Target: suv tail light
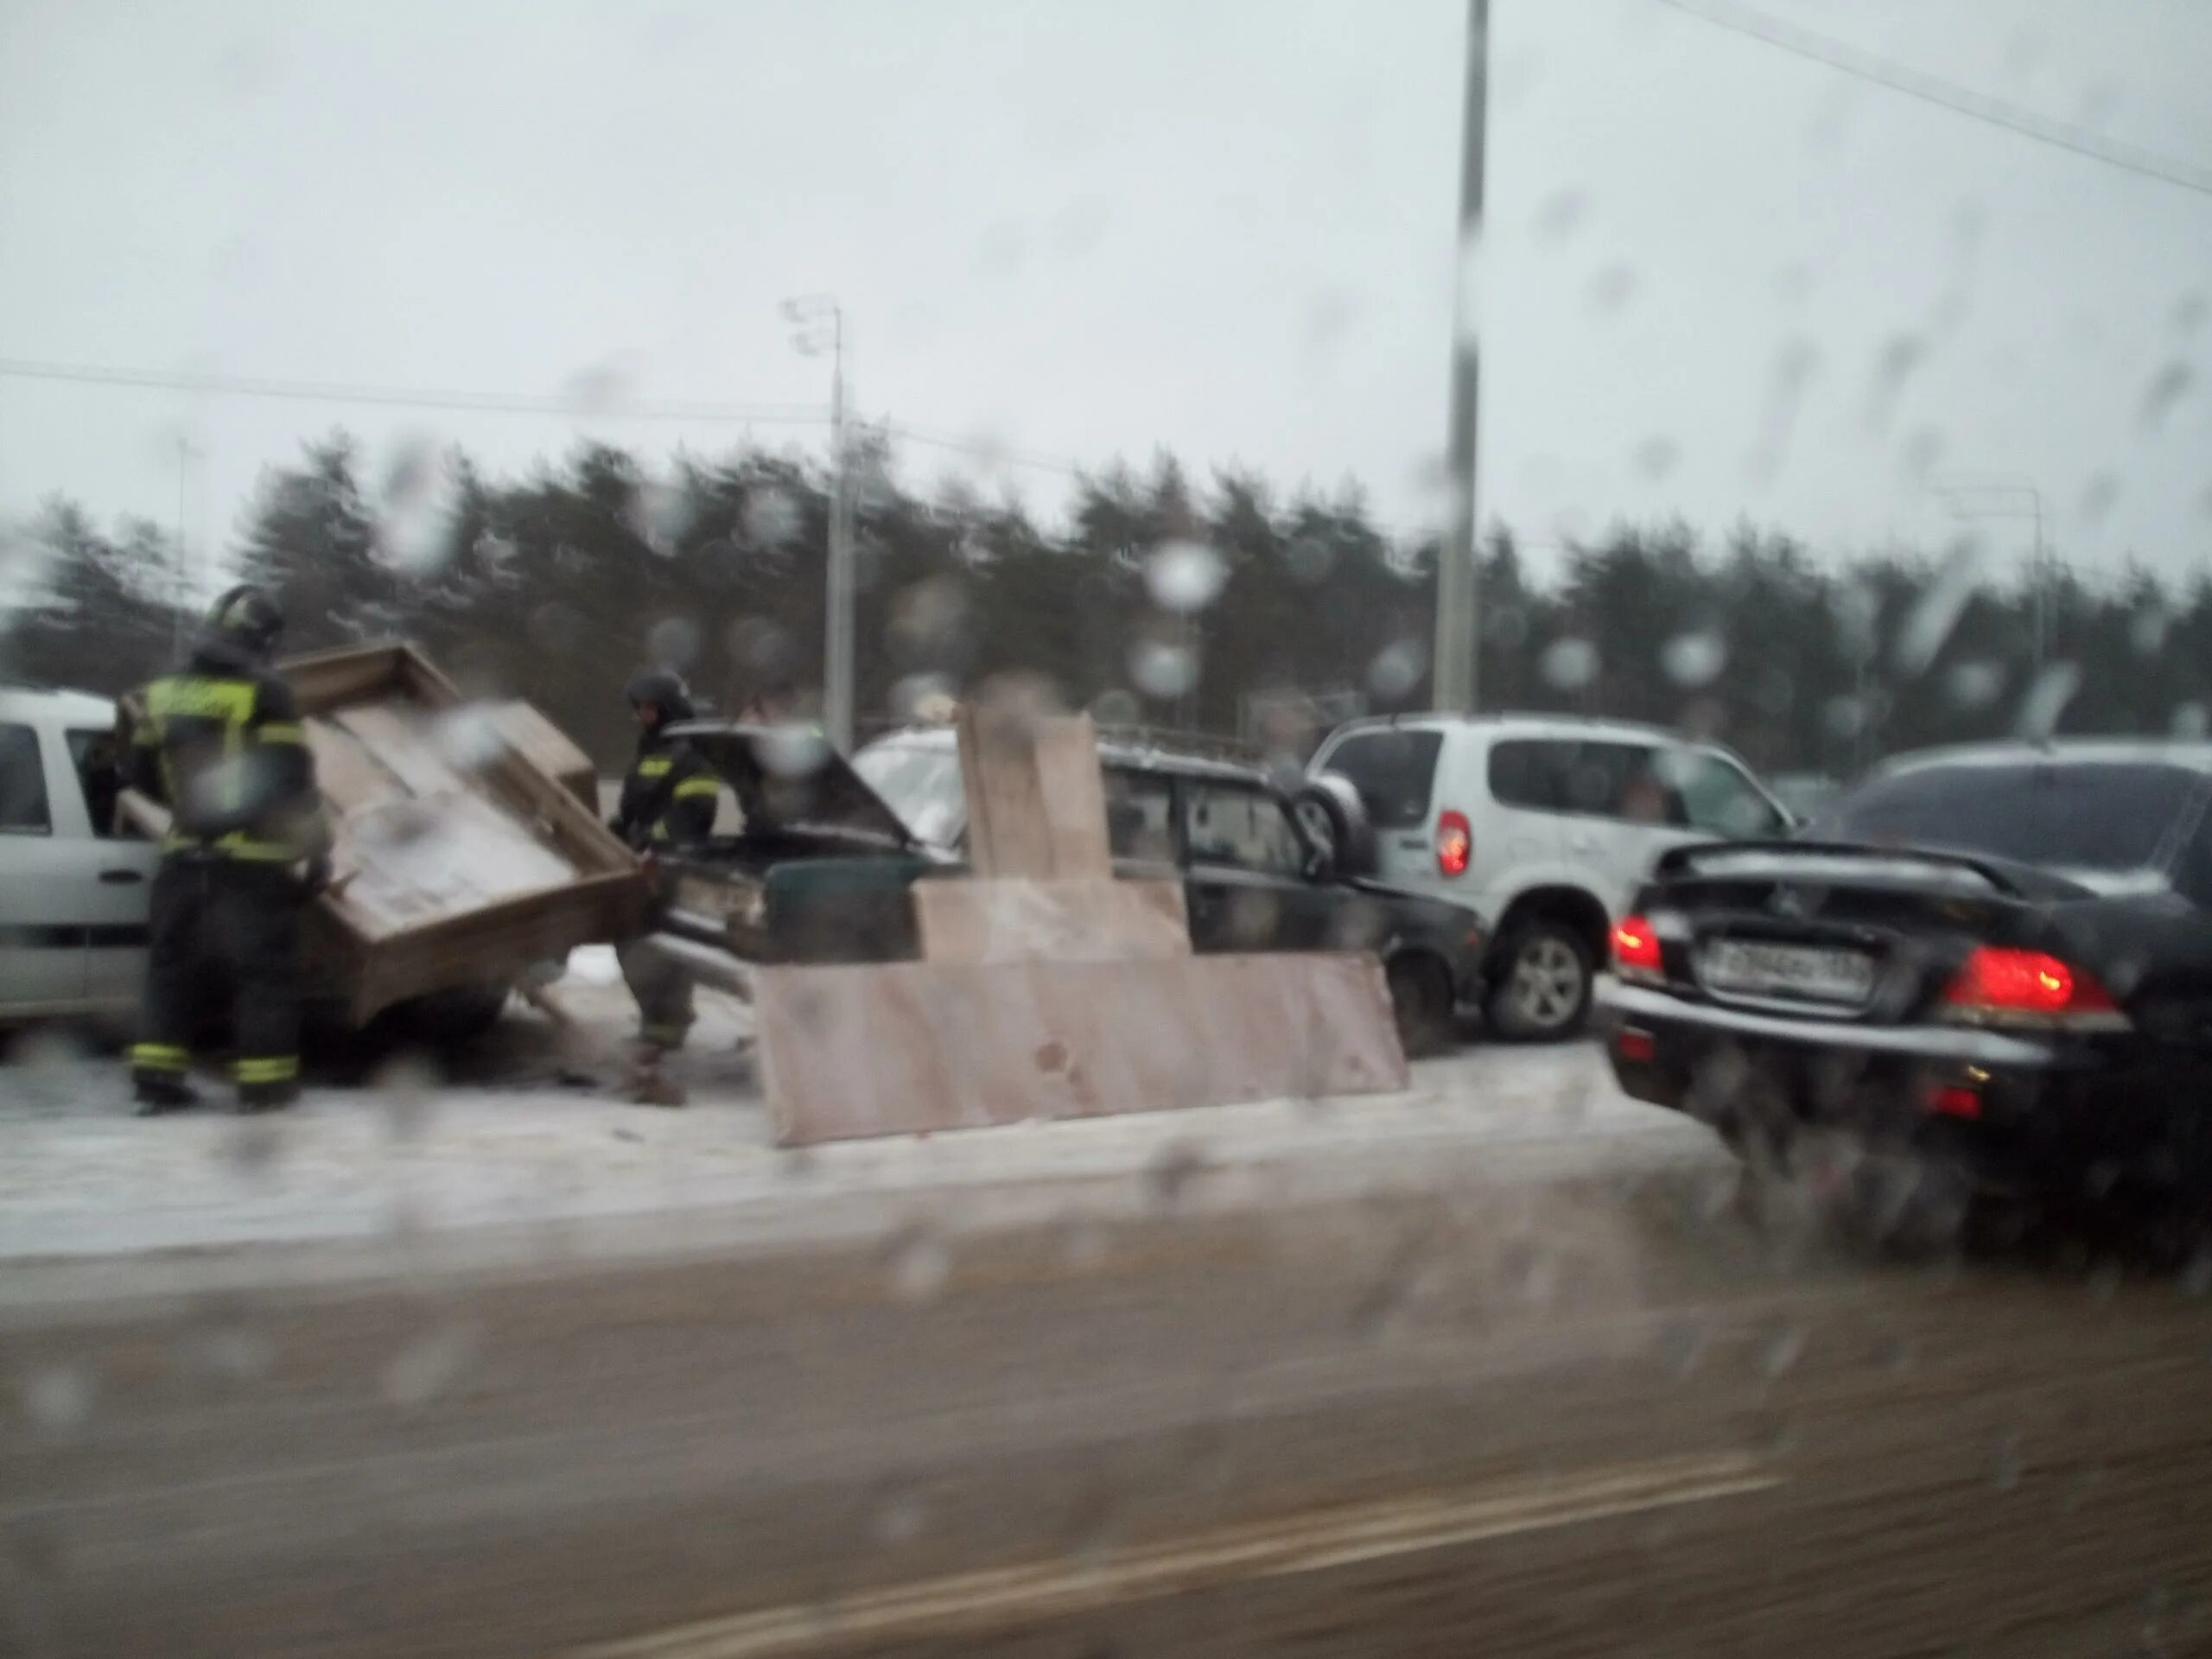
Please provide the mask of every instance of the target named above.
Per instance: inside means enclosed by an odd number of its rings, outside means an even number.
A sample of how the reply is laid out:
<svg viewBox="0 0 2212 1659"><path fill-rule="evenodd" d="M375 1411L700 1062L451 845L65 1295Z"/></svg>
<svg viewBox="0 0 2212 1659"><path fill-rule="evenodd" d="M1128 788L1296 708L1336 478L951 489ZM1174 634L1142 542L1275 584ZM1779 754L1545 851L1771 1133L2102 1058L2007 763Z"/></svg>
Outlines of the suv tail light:
<svg viewBox="0 0 2212 1659"><path fill-rule="evenodd" d="M1626 917L1613 928L1611 938L1612 957L1617 972L1624 978L1655 982L1664 980L1663 964L1659 940L1649 920L1639 914Z"/></svg>
<svg viewBox="0 0 2212 1659"><path fill-rule="evenodd" d="M1440 874L1448 878L1455 878L1465 874L1471 861L1472 846L1471 828L1469 819L1461 812L1448 810L1440 814L1435 832L1435 860Z"/></svg>
<svg viewBox="0 0 2212 1659"><path fill-rule="evenodd" d="M2089 973L2047 953L2007 947L1978 946L1972 950L1944 993L1943 1017L1957 1023L2080 1030L2125 1030L2130 1024L2106 988Z"/></svg>

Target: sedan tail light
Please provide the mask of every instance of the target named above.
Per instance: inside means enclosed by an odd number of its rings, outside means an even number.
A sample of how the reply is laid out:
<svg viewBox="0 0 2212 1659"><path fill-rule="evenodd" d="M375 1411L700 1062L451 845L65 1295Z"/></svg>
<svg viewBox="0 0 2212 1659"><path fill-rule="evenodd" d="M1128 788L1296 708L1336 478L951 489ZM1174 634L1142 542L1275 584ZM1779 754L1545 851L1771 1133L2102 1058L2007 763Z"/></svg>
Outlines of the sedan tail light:
<svg viewBox="0 0 2212 1659"><path fill-rule="evenodd" d="M1471 861L1472 844L1471 823L1464 813L1448 810L1440 814L1435 832L1435 860L1440 874L1448 878L1455 878L1465 874Z"/></svg>
<svg viewBox="0 0 2212 1659"><path fill-rule="evenodd" d="M1944 993L1944 1018L1959 1023L2085 1031L2127 1029L2130 1024L2106 988L2089 972L2044 952L2006 947L1980 946L1973 949Z"/></svg>
<svg viewBox="0 0 2212 1659"><path fill-rule="evenodd" d="M1611 952L1616 970L1624 978L1658 982L1663 978L1663 965L1658 937L1646 917L1630 914L1617 925L1611 931Z"/></svg>

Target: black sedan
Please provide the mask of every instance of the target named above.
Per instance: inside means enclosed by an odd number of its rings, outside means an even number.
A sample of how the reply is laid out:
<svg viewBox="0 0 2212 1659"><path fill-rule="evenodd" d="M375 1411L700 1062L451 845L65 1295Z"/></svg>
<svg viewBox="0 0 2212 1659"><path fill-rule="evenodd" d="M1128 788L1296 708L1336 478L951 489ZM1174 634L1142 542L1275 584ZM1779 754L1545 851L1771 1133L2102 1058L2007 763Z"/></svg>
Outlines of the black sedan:
<svg viewBox="0 0 2212 1659"><path fill-rule="evenodd" d="M762 963L898 960L919 951L909 891L914 881L964 875L965 799L951 729L926 728L878 739L849 761L820 741L774 728L701 721L675 729L730 784L741 811L738 832L672 850L660 860L671 899L662 931ZM1483 935L1471 911L1387 885L1340 862L1303 829L1297 803L1251 766L1168 751L1108 743L1099 747L1111 850L1120 874L1181 879L1192 946L1202 951L1371 950L1382 963L1402 1037L1409 1053L1435 1052L1454 1042L1457 1008L1479 1000ZM1357 810L1357 802L1335 798L1335 810Z"/></svg>
<svg viewBox="0 0 2212 1659"><path fill-rule="evenodd" d="M1614 976L1603 994L1610 1063L1626 1093L1707 1120L1740 1153L1789 1164L1802 1153L1844 1151L1847 1167L1910 1166L1915 1179L1968 1198L1996 1188L2101 1198L2123 1190L2199 1191L2212 1161L2212 745L2070 741L1929 751L1895 760L1828 806L1798 842L1684 847L1666 855L1613 936Z"/></svg>

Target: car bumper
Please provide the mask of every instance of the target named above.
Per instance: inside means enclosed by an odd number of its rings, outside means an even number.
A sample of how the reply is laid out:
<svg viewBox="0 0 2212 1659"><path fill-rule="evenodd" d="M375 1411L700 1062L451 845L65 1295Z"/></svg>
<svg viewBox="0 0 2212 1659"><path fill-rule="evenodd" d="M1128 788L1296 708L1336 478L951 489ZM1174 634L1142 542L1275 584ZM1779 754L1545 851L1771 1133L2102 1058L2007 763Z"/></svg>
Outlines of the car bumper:
<svg viewBox="0 0 2212 1659"><path fill-rule="evenodd" d="M1962 1166L1986 1185L2103 1195L2120 1183L2171 1185L2212 1170L2212 1113L2190 1106L2191 1079L2109 1048L1964 1027L1861 1028L1834 1021L1771 1015L1690 1002L1656 990L1607 980L1600 985L1599 1025L1615 1078L1630 1097L1697 1116L1734 1139L1753 1132L1783 1142L1806 1130L1842 1133L1870 1145L1936 1156Z"/></svg>

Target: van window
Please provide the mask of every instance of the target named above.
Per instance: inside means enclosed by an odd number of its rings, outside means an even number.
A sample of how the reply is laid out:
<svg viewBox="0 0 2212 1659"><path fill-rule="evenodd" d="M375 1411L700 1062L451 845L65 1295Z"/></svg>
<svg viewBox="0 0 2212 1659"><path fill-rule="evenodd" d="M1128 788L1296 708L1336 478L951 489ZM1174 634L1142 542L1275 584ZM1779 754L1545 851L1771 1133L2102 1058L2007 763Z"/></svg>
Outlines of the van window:
<svg viewBox="0 0 2212 1659"><path fill-rule="evenodd" d="M1388 728L1359 732L1350 735L1328 753L1322 769L1341 775L1356 787L1372 827L1379 830L1419 828L1427 821L1437 761L1442 744L1442 734L1435 731Z"/></svg>
<svg viewBox="0 0 2212 1659"><path fill-rule="evenodd" d="M1658 750L1647 744L1566 740L1510 740L1496 743L1491 752L1488 774L1491 796L1502 804L1531 810L1617 817L1640 823L1668 823L1673 815L1668 792L1656 773Z"/></svg>
<svg viewBox="0 0 2212 1659"><path fill-rule="evenodd" d="M35 730L25 724L0 724L0 833L50 834L51 825L48 799Z"/></svg>

